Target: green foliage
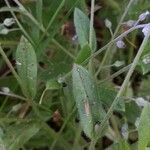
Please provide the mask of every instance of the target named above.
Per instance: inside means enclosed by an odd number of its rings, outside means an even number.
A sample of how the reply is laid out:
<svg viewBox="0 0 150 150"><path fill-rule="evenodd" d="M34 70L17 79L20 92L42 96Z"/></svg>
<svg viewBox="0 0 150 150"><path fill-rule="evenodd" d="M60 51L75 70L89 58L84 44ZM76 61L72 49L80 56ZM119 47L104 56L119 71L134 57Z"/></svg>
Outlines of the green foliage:
<svg viewBox="0 0 150 150"><path fill-rule="evenodd" d="M80 116L81 122L81 126L82 124L83 129L87 136L92 137L94 132L93 125L92 110L91 106L92 104L92 100L96 98L95 97L94 93L91 92L91 89L93 89L92 85L91 80L89 77L88 72L79 66L75 65L74 64L73 73L73 91L76 102L77 108L78 106L78 111Z"/></svg>
<svg viewBox="0 0 150 150"><path fill-rule="evenodd" d="M146 150L145 149L148 145L148 144L150 141L150 106L148 105L149 106L145 106L142 112L140 119L140 123L138 128L139 138L138 145L138 149L142 150Z"/></svg>
<svg viewBox="0 0 150 150"><path fill-rule="evenodd" d="M77 8L76 7L74 14L74 22L77 35L81 48L82 48L87 44L89 43L89 39L90 23L89 19L82 11ZM92 45L91 49L93 50L91 51L95 51L97 46L95 45L97 45L95 32L94 33L94 28L93 30Z"/></svg>
<svg viewBox="0 0 150 150"><path fill-rule="evenodd" d="M24 95L28 98L34 98L36 94L37 82L37 64L36 55L33 47L32 46L25 37L22 36L19 44L16 51L16 61L18 73L20 78L21 78L23 90Z"/></svg>
<svg viewBox="0 0 150 150"><path fill-rule="evenodd" d="M20 148L21 147L35 135L40 129L39 125L35 123L29 122L30 123L26 123L15 125L12 127L8 128L6 132L4 137L3 138L4 144L7 150L19 150Z"/></svg>
<svg viewBox="0 0 150 150"><path fill-rule="evenodd" d="M95 123L100 122L101 122L105 114L101 104L100 98L99 100L98 96L96 86L87 70L86 70L82 67L78 65L74 65L73 70L73 91L76 102L78 108L79 116L80 114L81 123L86 134L90 137L92 137L93 133L93 127Z"/></svg>
<svg viewBox="0 0 150 150"><path fill-rule="evenodd" d="M0 15L0 108L0 150L41 150L46 149L53 150L57 149L66 150L86 149L93 150L143 150L150 145L149 121L150 79L149 75L150 71L150 40L146 41L140 49L144 36L142 29L138 26L131 28L127 25L128 21L138 20L139 15L149 10L150 6L149 0L107 0L95 1L93 10L94 12L93 25L90 24L91 8L93 0L27 0L6 0L1 2ZM124 49L120 49L116 47L116 41L112 40L120 35L125 45ZM145 24L149 23L149 14L144 20L137 23L139 24ZM110 20L112 25L109 29L105 26L105 19ZM8 27L8 18L14 18L14 24ZM139 59L132 63L135 57L142 50L144 50ZM125 35L130 28L137 30ZM93 26L92 33L92 37L90 37L90 25ZM123 65L116 64L116 62L124 62ZM130 69L130 75L125 73ZM134 68L134 65L139 67Z"/></svg>

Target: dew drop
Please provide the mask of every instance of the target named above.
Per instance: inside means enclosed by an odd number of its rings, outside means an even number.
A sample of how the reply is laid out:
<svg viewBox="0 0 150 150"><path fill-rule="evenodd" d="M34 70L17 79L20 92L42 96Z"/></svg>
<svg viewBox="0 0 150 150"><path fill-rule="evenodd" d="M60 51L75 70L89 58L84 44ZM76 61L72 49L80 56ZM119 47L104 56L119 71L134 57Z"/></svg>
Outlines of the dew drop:
<svg viewBox="0 0 150 150"><path fill-rule="evenodd" d="M21 66L22 64L20 62L16 61L16 65Z"/></svg>
<svg viewBox="0 0 150 150"><path fill-rule="evenodd" d="M143 60L142 60L144 64L149 64L150 62L150 56L145 57Z"/></svg>
<svg viewBox="0 0 150 150"><path fill-rule="evenodd" d="M5 93L9 93L10 91L11 90L7 87L2 87L1 90L2 91Z"/></svg>

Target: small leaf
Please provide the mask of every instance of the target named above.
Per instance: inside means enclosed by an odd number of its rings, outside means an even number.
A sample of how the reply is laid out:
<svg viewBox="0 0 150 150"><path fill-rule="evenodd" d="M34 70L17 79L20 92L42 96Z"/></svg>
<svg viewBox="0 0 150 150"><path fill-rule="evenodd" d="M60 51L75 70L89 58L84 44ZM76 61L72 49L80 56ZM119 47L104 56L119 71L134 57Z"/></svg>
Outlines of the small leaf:
<svg viewBox="0 0 150 150"><path fill-rule="evenodd" d="M86 45L81 49L76 58L76 61L74 61L78 64L80 64L86 60L91 54L91 50L88 44Z"/></svg>
<svg viewBox="0 0 150 150"><path fill-rule="evenodd" d="M48 81L47 81L46 85L46 89L51 90L56 90L61 88L61 84L59 84L56 80L52 79Z"/></svg>
<svg viewBox="0 0 150 150"><path fill-rule="evenodd" d="M0 138L0 150L6 150L3 140Z"/></svg>
<svg viewBox="0 0 150 150"><path fill-rule="evenodd" d="M76 8L75 7L74 18L74 22L76 31L78 38L81 48L82 48L86 45L85 44L89 43L89 39L90 23L89 19L80 9ZM93 36L92 40L93 38L92 45L92 51L95 51L97 46L96 37L94 29L93 30Z"/></svg>
<svg viewBox="0 0 150 150"><path fill-rule="evenodd" d="M148 105L144 107L140 118L140 121L138 129L139 138L138 147L139 150L145 150L145 149L150 141L150 105Z"/></svg>
<svg viewBox="0 0 150 150"><path fill-rule="evenodd" d="M95 124L95 123L100 122L103 118L105 113L98 98L96 86L95 85L87 70L83 68L84 67L78 65L74 65L73 70L73 92L74 96L77 106L81 122L83 129L87 136L92 137L93 133L93 128Z"/></svg>
<svg viewBox="0 0 150 150"><path fill-rule="evenodd" d="M34 98L36 94L36 90L37 74L37 64L36 55L34 50L32 46L25 37L22 36L19 44L17 48L16 55L16 61L18 73L22 81L23 91L24 95L29 98Z"/></svg>
<svg viewBox="0 0 150 150"><path fill-rule="evenodd" d="M0 150L6 150L6 148L4 144L4 140L3 142L2 138L4 135L4 133L1 127L0 129Z"/></svg>

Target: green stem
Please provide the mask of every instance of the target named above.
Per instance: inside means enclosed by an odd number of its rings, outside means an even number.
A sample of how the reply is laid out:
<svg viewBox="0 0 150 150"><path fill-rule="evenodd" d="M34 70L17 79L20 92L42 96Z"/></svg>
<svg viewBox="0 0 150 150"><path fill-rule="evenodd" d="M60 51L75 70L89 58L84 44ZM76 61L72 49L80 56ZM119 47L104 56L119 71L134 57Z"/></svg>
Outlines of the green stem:
<svg viewBox="0 0 150 150"><path fill-rule="evenodd" d="M11 93L5 93L0 91L0 95L10 96L11 97L25 101L26 101L28 100L24 97Z"/></svg>
<svg viewBox="0 0 150 150"><path fill-rule="evenodd" d="M10 9L10 11L12 15L17 23L19 27L27 38L28 38L30 42L34 45L34 43L32 39L31 39L29 35L19 21L16 16L14 12L12 12L14 11ZM9 9L10 7L11 9L11 6L8 1L9 0L5 0L5 2Z"/></svg>
<svg viewBox="0 0 150 150"><path fill-rule="evenodd" d="M0 40L0 43L5 46L5 45L9 46L7 45L17 45L19 43L16 41L10 41L12 40L8 41L10 40L4 41L6 40Z"/></svg>
<svg viewBox="0 0 150 150"><path fill-rule="evenodd" d="M93 48L92 50L93 47L92 42L93 38L92 40L93 36L93 31L94 17L94 12L95 0L91 0L91 12L90 21L90 25L89 38L89 44L92 51L93 53ZM92 64L93 60L91 58L89 61L89 70L91 73L92 75L93 73L93 65Z"/></svg>
<svg viewBox="0 0 150 150"><path fill-rule="evenodd" d="M134 53L134 48L131 44L131 48L129 50L129 56L128 63L131 63ZM137 32L134 32L132 35L131 43L133 43L134 45L136 38L136 36Z"/></svg>
<svg viewBox="0 0 150 150"><path fill-rule="evenodd" d="M113 41L117 34L124 19L128 12L128 11L132 4L134 0L130 0L126 8L125 9L125 10L121 18L115 31L112 37L111 41ZM106 51L106 52L102 61L95 75L96 78L97 76L101 70L102 66L103 66L109 56L111 56L110 52L111 50L112 44L110 44ZM111 61L110 59L109 62Z"/></svg>
<svg viewBox="0 0 150 150"><path fill-rule="evenodd" d="M42 104L43 98L45 94L45 92L48 90L45 88L40 98L39 104L41 105Z"/></svg>
<svg viewBox="0 0 150 150"><path fill-rule="evenodd" d="M94 10L95 0L91 0L91 11L90 22L90 26L89 39L89 44L92 50L92 44L93 30L94 16Z"/></svg>

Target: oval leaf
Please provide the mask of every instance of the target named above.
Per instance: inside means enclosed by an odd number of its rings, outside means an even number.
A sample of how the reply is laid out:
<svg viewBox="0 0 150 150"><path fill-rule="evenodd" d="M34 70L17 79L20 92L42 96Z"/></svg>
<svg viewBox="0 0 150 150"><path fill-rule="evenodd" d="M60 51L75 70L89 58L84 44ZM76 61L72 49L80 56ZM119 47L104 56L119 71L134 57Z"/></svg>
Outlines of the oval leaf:
<svg viewBox="0 0 150 150"><path fill-rule="evenodd" d="M90 22L89 18L80 10L81 9L75 8L74 17L74 22L76 31L78 38L81 48L83 48L88 42L89 44L89 36L90 26ZM92 40L93 38L92 45L92 52L96 50L97 44L96 39L96 35L94 29L93 30L93 36Z"/></svg>
<svg viewBox="0 0 150 150"><path fill-rule="evenodd" d="M19 44L17 48L16 55L16 61L18 73L22 81L23 90L23 94L28 98L34 98L36 94L36 90L37 74L37 64L36 55L33 47L32 46L25 37L22 36Z"/></svg>
<svg viewBox="0 0 150 150"><path fill-rule="evenodd" d="M73 68L73 92L74 96L77 106L81 122L81 124L85 133L88 135L86 136L92 137L93 133L93 128L96 123L101 121L103 119L104 115L104 111L102 108L101 103L98 99L97 91L94 83L87 70L85 69L81 66L75 64Z"/></svg>

